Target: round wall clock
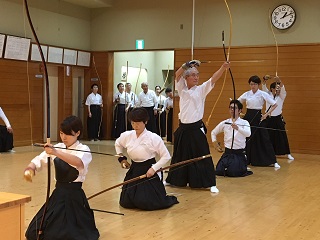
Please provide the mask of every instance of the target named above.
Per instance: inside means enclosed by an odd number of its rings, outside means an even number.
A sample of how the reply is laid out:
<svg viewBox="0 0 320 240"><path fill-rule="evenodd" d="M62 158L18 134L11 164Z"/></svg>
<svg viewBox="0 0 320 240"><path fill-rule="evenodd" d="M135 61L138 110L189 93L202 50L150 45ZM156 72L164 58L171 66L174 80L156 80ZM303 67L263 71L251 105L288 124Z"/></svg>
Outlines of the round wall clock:
<svg viewBox="0 0 320 240"><path fill-rule="evenodd" d="M282 30L290 28L295 22L296 18L296 13L294 9L290 6L286 4L281 4L274 9L271 14L271 21L272 25L278 29Z"/></svg>

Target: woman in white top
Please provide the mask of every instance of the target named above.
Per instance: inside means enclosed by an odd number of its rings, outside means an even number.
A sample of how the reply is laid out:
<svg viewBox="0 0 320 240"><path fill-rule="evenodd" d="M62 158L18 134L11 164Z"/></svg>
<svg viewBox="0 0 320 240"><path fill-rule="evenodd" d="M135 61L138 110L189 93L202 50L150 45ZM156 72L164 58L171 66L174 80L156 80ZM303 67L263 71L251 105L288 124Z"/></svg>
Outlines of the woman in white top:
<svg viewBox="0 0 320 240"><path fill-rule="evenodd" d="M247 163L256 166L273 166L276 168L281 168L277 162L274 150L269 138L268 131L262 128L267 126L267 122L265 120L272 112L277 106L277 105L273 98L263 91L259 90L259 86L262 82L258 76L251 76L248 81L250 86L251 90L246 92L241 95L238 99L242 104L246 102L247 111L244 117L244 119L248 121L251 126L251 134L250 138L247 138L246 149ZM264 115L261 111L266 101L272 106L268 109Z"/></svg>
<svg viewBox="0 0 320 240"><path fill-rule="evenodd" d="M263 77L264 80L262 86L262 90L268 93L272 97L273 97L276 102L278 106L272 113L270 117L267 122L268 124L268 128L278 129L281 131L268 130L270 139L273 145L276 155L287 155L289 160L294 160L293 156L290 153L290 149L287 134L285 130L285 122L282 115L282 110L283 106L287 93L285 87L283 83L279 77L274 77L276 81L270 84L270 92L266 85L266 81L269 79L267 75ZM265 104L267 109L270 107L269 104Z"/></svg>
<svg viewBox="0 0 320 240"><path fill-rule="evenodd" d="M117 86L118 92L115 93L113 98L113 102L115 106L114 113L114 121L113 126L112 137L115 139L119 137L122 132L126 131L126 106L128 103L127 94L124 90L124 85L120 82Z"/></svg>
<svg viewBox="0 0 320 240"><path fill-rule="evenodd" d="M221 122L212 130L211 135L212 141L219 152L220 145L217 142L217 135L222 132L224 133L224 141L225 151L218 162L216 168L216 175L234 177L242 177L247 176L252 174L252 171L247 171L247 167L246 158L244 153L246 142L246 138L250 136L251 132L249 122L240 118L239 115L242 110L243 106L238 100L232 100L229 104L229 114L232 117Z"/></svg>
<svg viewBox="0 0 320 240"><path fill-rule="evenodd" d="M1 125L0 126L0 152L12 151L13 145L13 130L9 121L2 109L0 106L0 117L3 121L5 124L5 126Z"/></svg>
<svg viewBox="0 0 320 240"><path fill-rule="evenodd" d="M92 84L91 88L92 92L88 96L86 100L85 105L87 105L88 109L88 113L87 126L88 136L89 140L94 141L98 141L100 136L100 131L102 119L102 112L101 110L103 106L102 96L98 93L98 85L96 84Z"/></svg>
<svg viewBox="0 0 320 240"><path fill-rule="evenodd" d="M126 174L124 181L146 174L147 178L146 178L130 183L123 186L120 198L120 205L125 208L136 208L144 210L156 210L170 207L178 202L176 197L172 196L167 196L166 191L162 182L162 175L155 173L164 166L170 159L170 155L160 136L147 130L146 128L146 124L149 118L148 111L144 108L134 108L128 115L134 130L123 132L115 143L115 147L117 154L121 155L118 160L123 168L130 168ZM127 161L127 157L123 155L125 149L127 149L127 154L131 160L131 164ZM155 158L157 155L161 158L156 162Z"/></svg>
<svg viewBox="0 0 320 240"><path fill-rule="evenodd" d="M31 182L36 171L40 171L43 166L47 165L48 155L53 162L55 169L56 186L51 195L47 207L43 227L39 229L44 209L44 205L37 213L30 223L25 235L28 240L45 239L68 240L95 240L99 238L99 233L95 225L94 214L90 207L85 194L82 188L82 184L88 171L88 166L92 159L89 147L80 143L78 140L82 130L82 122L77 116L69 116L60 124L60 136L63 143L59 143L53 146L50 144L45 144L45 150L39 155L34 158L25 170L24 175L25 179ZM39 238L37 238L39 230L42 232ZM72 149L87 151L86 152L78 151L73 151Z"/></svg>
<svg viewBox="0 0 320 240"><path fill-rule="evenodd" d="M158 104L158 106L156 118L156 132L159 136L164 137L166 136L166 111L164 111L164 105L166 98L166 97L161 94L161 88L160 86L156 86L155 89L156 96Z"/></svg>

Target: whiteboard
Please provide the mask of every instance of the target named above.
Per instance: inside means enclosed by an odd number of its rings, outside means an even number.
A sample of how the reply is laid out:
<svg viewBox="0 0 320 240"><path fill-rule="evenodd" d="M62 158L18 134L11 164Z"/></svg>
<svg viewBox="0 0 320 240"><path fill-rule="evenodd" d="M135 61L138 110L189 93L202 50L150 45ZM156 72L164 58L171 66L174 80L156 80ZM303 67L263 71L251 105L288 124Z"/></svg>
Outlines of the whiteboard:
<svg viewBox="0 0 320 240"><path fill-rule="evenodd" d="M77 64L79 66L88 66L89 68L90 64L90 59L91 55L90 52L88 52L78 51L78 55Z"/></svg>
<svg viewBox="0 0 320 240"><path fill-rule="evenodd" d="M76 50L64 49L63 61L63 65L64 64L76 65L77 59L77 52Z"/></svg>
<svg viewBox="0 0 320 240"><path fill-rule="evenodd" d="M0 34L0 58L2 58L3 54L4 45L5 37L7 35Z"/></svg>
<svg viewBox="0 0 320 240"><path fill-rule="evenodd" d="M34 61L42 61L38 47L38 45L36 44L32 44L31 47L31 60ZM48 46L42 45L40 45L45 59L46 62L47 60Z"/></svg>
<svg viewBox="0 0 320 240"><path fill-rule="evenodd" d="M61 48L53 47L49 46L48 57L48 62L55 63L62 63L63 55L63 48Z"/></svg>
<svg viewBox="0 0 320 240"><path fill-rule="evenodd" d="M31 40L30 39L12 36L7 36L7 38L5 50L5 55L4 57L8 59L23 60L28 60L30 45Z"/></svg>

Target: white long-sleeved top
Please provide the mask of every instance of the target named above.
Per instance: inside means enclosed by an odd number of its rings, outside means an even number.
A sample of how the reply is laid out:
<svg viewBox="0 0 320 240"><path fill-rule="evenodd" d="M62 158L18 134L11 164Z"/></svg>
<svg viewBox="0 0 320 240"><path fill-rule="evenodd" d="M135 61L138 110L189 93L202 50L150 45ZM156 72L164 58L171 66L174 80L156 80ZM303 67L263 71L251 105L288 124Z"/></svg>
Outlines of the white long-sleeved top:
<svg viewBox="0 0 320 240"><path fill-rule="evenodd" d="M164 166L171 158L170 154L165 146L163 141L160 136L145 129L137 139L136 131L134 130L123 132L120 136L115 142L115 147L117 154L123 153L123 152L126 147L129 158L136 162L143 162L147 160L156 157L158 154L160 157L159 161L151 167L156 171Z"/></svg>
<svg viewBox="0 0 320 240"><path fill-rule="evenodd" d="M148 90L146 94L143 90L138 96L138 101L137 106L142 107L150 107L154 106L154 109L157 109L158 105L158 104L155 92L152 90Z"/></svg>
<svg viewBox="0 0 320 240"><path fill-rule="evenodd" d="M86 174L87 174L88 170L88 166L89 164L92 160L92 156L90 152L86 152L74 151L66 149L58 149L60 150L67 153L74 155L80 158L83 163L84 168L79 169L76 167L69 164L70 166L75 168L79 171L79 175L77 179L73 182L84 182ZM47 165L47 160L48 154L44 151L39 155L30 161L35 164L37 172L38 171L40 171L44 165ZM73 149L86 151L90 151L89 147L86 145L84 145L78 141L76 141L73 145L69 147L69 149ZM59 143L54 145L54 147L65 148L67 146L63 143ZM52 161L57 156L51 155L48 156L50 156Z"/></svg>
<svg viewBox="0 0 320 240"><path fill-rule="evenodd" d="M274 105L276 102L270 95L265 92L258 89L254 94L252 91L252 90L246 92L241 95L238 99L242 104L245 103L246 103L247 110L248 109L253 109L260 110L263 108L264 102L266 102L271 105Z"/></svg>
<svg viewBox="0 0 320 240"><path fill-rule="evenodd" d="M86 100L85 105L89 106L92 105L101 105L103 103L102 98L102 96L101 95L97 93L97 94L92 93L88 95Z"/></svg>
<svg viewBox="0 0 320 240"><path fill-rule="evenodd" d="M211 78L202 84L194 86L189 89L186 84L186 80L182 77L178 80L180 81L175 81L175 86L178 93L180 97L179 107L180 109L179 118L181 122L186 124L191 123L197 122L203 118L204 111L205 99L208 93L213 89L215 84L211 84Z"/></svg>
<svg viewBox="0 0 320 240"><path fill-rule="evenodd" d="M173 98L168 97L165 101L164 106L164 108L171 109L169 108L173 108Z"/></svg>
<svg viewBox="0 0 320 240"><path fill-rule="evenodd" d="M277 116L281 114L282 114L282 112L284 101L286 97L287 93L285 89L284 84L280 89L280 91L279 95L273 96L272 92L266 87L266 84L262 84L262 90L270 95L276 102L278 106L274 110L271 114L271 116ZM267 101L266 103L266 108L267 110L270 106L270 105Z"/></svg>
<svg viewBox="0 0 320 240"><path fill-rule="evenodd" d="M238 125L238 130L234 130L234 140L232 149L244 149L246 145L246 138L250 136L251 135L251 131L249 122L243 119L239 118L234 123ZM224 143L225 147L231 149L233 132L233 129L231 125L232 121L232 119L231 118L223 121L218 124L211 132L211 136L212 142L213 142L217 141L216 137L219 133L224 132ZM231 124L225 124L226 122Z"/></svg>
<svg viewBox="0 0 320 240"><path fill-rule="evenodd" d="M131 93L127 92L127 103L129 107L135 107L138 101L138 98L136 94L132 91L130 92Z"/></svg>
<svg viewBox="0 0 320 240"><path fill-rule="evenodd" d="M127 104L128 102L128 98L127 93L123 91L122 93L118 92L115 93L113 97L113 101L115 101L118 97L120 101L117 103L122 104Z"/></svg>
<svg viewBox="0 0 320 240"><path fill-rule="evenodd" d="M2 109L0 106L0 117L4 122L7 128L10 128L11 126L9 121Z"/></svg>

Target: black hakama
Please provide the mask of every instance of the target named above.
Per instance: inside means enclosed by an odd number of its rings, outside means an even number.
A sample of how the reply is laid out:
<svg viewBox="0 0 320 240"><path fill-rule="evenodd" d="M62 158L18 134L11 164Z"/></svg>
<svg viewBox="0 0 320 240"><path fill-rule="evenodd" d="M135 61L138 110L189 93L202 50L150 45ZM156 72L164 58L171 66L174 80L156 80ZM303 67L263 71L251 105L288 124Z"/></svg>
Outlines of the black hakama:
<svg viewBox="0 0 320 240"><path fill-rule="evenodd" d="M271 117L267 120L267 124L268 128L278 129L283 131L272 130L268 130L269 136L274 149L276 155L283 155L290 154L290 151L288 139L285 129L285 123L281 114L280 115Z"/></svg>
<svg viewBox="0 0 320 240"><path fill-rule="evenodd" d="M5 152L10 150L14 147L13 144L13 134L8 132L6 126L0 125L0 152Z"/></svg>
<svg viewBox="0 0 320 240"><path fill-rule="evenodd" d="M125 104L117 104L114 111L114 119L112 135L113 138L117 138L121 135L120 134L126 131L126 121Z"/></svg>
<svg viewBox="0 0 320 240"><path fill-rule="evenodd" d="M167 115L167 142L172 142L172 133L173 117L173 108L170 108Z"/></svg>
<svg viewBox="0 0 320 240"><path fill-rule="evenodd" d="M161 113L157 113L155 121L156 123L156 133L161 137L165 137L166 135L166 112L164 111ZM160 108L164 107L160 105L160 107L158 108Z"/></svg>
<svg viewBox="0 0 320 240"><path fill-rule="evenodd" d="M127 116L127 131L132 130L133 130L130 119L129 120L129 115L130 113L133 109L133 107L129 107L127 114L126 112Z"/></svg>
<svg viewBox="0 0 320 240"><path fill-rule="evenodd" d="M78 172L77 170L58 158L53 159L56 172L56 180L57 178L56 186L51 195L48 203L41 235L39 239L44 240L95 240L99 239L99 233L95 225L94 214L90 207L85 194L82 188L82 182L73 182L77 177ZM27 240L36 240L44 209L44 205L42 207L31 221L25 235Z"/></svg>
<svg viewBox="0 0 320 240"><path fill-rule="evenodd" d="M247 164L251 164L253 166L269 166L277 162L274 150L270 140L269 135L267 130L260 127L267 127L267 120L260 122L261 116L261 110L252 109L248 109L243 119L247 120L250 124L251 128L251 135L246 141L246 148ZM260 128L255 128L255 126L259 127Z"/></svg>
<svg viewBox="0 0 320 240"><path fill-rule="evenodd" d="M150 107L142 107L145 108L147 110L149 117L149 119L146 125L147 130L152 131L150 132L156 133L156 125L154 111L154 106Z"/></svg>
<svg viewBox="0 0 320 240"><path fill-rule="evenodd" d="M206 131L205 127L201 119L200 121L194 123L188 124L184 124L180 123L179 128L175 131L174 136L174 150L172 159L171 164L210 154L210 151L206 136L201 129L202 127ZM216 186L216 179L214 165L211 157L210 157L194 162L183 167L179 166L175 168L170 168L166 182L176 186L186 186L189 182L189 187L194 188L207 188L212 186Z"/></svg>
<svg viewBox="0 0 320 240"><path fill-rule="evenodd" d="M176 196L167 196L166 191L162 182L162 181L156 173L153 177L149 178L145 178L125 185L122 187L122 191L120 197L120 205L125 208L136 208L144 210L155 210L167 208L171 207L173 205L178 203ZM156 163L155 158L148 160L144 162L136 162L132 161L132 164L125 177L124 181L140 176L146 173L151 166Z"/></svg>
<svg viewBox="0 0 320 240"><path fill-rule="evenodd" d="M253 174L252 171L247 171L247 163L246 158L244 153L244 149L237 149L237 150L225 148L225 151L218 162L216 168L216 175L222 176L235 177L242 177L247 176Z"/></svg>
<svg viewBox="0 0 320 240"><path fill-rule="evenodd" d="M89 117L87 118L87 122L88 138L91 139L98 139L100 134L101 120L101 106L99 105L90 105L91 118Z"/></svg>

